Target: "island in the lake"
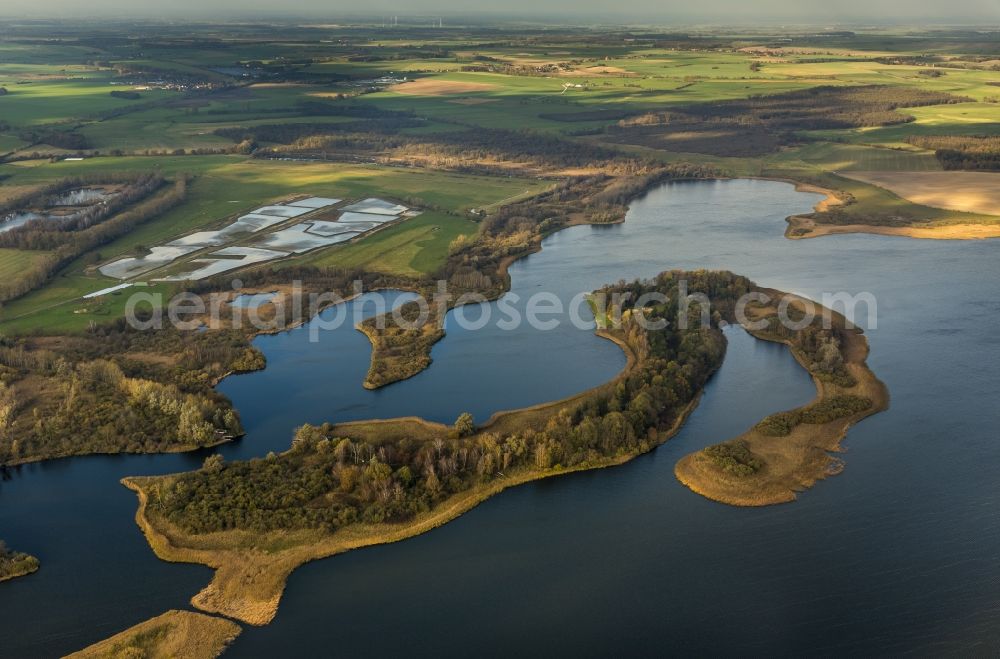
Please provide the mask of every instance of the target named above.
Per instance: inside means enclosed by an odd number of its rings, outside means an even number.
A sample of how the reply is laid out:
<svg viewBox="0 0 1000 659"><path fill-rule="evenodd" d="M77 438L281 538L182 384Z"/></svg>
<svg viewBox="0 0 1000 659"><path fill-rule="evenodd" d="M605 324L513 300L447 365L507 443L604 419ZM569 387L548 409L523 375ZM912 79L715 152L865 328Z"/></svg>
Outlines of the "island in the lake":
<svg viewBox="0 0 1000 659"><path fill-rule="evenodd" d="M781 303L801 321L803 299L758 287L745 278L726 272L668 272L651 280L617 284L598 291L605 299L638 300L651 291L664 295L667 302L636 308L627 302L600 315L601 335L615 341L629 357L627 366L614 380L570 399L497 415L479 427L465 414L450 427L415 418L300 427L287 453L228 465L218 457L209 458L200 471L161 477L128 478L123 482L139 495L138 523L158 556L169 561L202 563L216 569L214 581L191 601L198 608L259 626L274 617L288 574L302 563L361 547L400 540L439 526L510 486L570 472L619 465L671 438L695 404L704 385L723 360L726 342L720 326L737 321L736 307L751 293L758 295L743 311L762 326L753 333L760 338L785 342L818 382L819 400L779 422L766 418L758 427L776 427L793 441L796 449L775 453L765 444L743 440L707 450L708 476L742 484L743 490L765 492L755 503L774 503L773 482L801 489L833 472L826 451L837 448L827 435L885 407L886 392L864 363L867 341L838 314L824 309L797 329L789 330L777 320ZM712 299L712 320L703 327L700 303L684 310L678 302L680 281ZM690 328L647 329L639 320L676 319L681 312L691 315Z"/></svg>
<svg viewBox="0 0 1000 659"><path fill-rule="evenodd" d="M888 407L889 391L867 366L868 344L860 330L851 327L841 315L830 315L836 322L825 332L815 333L810 330L791 332L774 322L750 331L757 338L786 344L799 363L808 370L816 385L817 397L804 407L771 415L738 437L686 456L675 465L675 474L680 481L695 492L720 502L740 506L758 506L789 502L817 481L840 472L844 464L833 456L851 425ZM777 308L772 304L752 311L755 319L777 315ZM798 299L792 305L811 304L808 300ZM774 292L774 300L782 297Z"/></svg>
<svg viewBox="0 0 1000 659"><path fill-rule="evenodd" d="M22 552L18 552L8 548L4 541L0 540L0 582L31 574L37 571L40 566L38 559L33 556Z"/></svg>

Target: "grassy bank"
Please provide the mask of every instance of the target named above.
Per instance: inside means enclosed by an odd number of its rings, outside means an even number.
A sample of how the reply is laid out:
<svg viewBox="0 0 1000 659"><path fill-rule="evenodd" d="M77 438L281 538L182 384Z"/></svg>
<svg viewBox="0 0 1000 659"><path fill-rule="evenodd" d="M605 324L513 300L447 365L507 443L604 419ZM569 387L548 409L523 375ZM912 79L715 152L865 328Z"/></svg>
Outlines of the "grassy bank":
<svg viewBox="0 0 1000 659"><path fill-rule="evenodd" d="M68 655L67 659L117 659L123 657L142 657L146 659L171 659L182 656L188 659L213 659L221 654L238 636L242 630L237 624L224 619L188 611L171 610L80 651Z"/></svg>

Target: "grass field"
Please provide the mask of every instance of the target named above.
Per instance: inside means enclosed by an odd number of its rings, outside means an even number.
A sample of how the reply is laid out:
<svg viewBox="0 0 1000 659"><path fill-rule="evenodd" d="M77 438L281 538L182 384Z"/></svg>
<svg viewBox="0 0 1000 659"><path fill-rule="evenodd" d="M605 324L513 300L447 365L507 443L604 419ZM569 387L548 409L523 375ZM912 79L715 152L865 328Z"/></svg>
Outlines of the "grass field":
<svg viewBox="0 0 1000 659"><path fill-rule="evenodd" d="M806 163L832 171L937 171L942 168L932 152L918 150L912 147L908 150L869 147L861 145L831 143L816 143L795 150L794 155Z"/></svg>
<svg viewBox="0 0 1000 659"><path fill-rule="evenodd" d="M43 259L44 259L48 252L34 251L0 248L0 279L5 280L17 279L21 272Z"/></svg>
<svg viewBox="0 0 1000 659"><path fill-rule="evenodd" d="M813 131L807 134L815 138L845 140L854 143L880 145L893 147L908 146L905 141L908 137L926 135L1000 135L1000 105L993 103L960 103L956 104L905 109L905 113L915 117L915 122L885 127L832 131Z"/></svg>
<svg viewBox="0 0 1000 659"><path fill-rule="evenodd" d="M460 235L472 235L477 229L477 224L469 220L438 212L431 211L392 227L380 231L358 242L341 247L337 246L306 257L300 262L321 266L356 267L374 271L411 276L430 275L444 264L449 244Z"/></svg>
<svg viewBox="0 0 1000 659"><path fill-rule="evenodd" d="M28 127L87 118L109 110L113 110L139 102L112 97L109 92L123 88L110 85L110 78L98 79L87 77L79 79L72 78L52 80L25 80L6 78L0 73L0 86L7 87L9 94L0 97L0 118L14 126ZM174 92L158 90L142 91L143 99L154 100L174 95Z"/></svg>
<svg viewBox="0 0 1000 659"><path fill-rule="evenodd" d="M2 153L16 150L26 145L26 143L15 135L9 134L0 134L0 153Z"/></svg>
<svg viewBox="0 0 1000 659"><path fill-rule="evenodd" d="M141 657L149 659L166 659L183 655L192 659L215 659L242 631L239 625L225 619L183 610L172 610L68 656L73 659L110 659L124 657Z"/></svg>
<svg viewBox="0 0 1000 659"><path fill-rule="evenodd" d="M58 277L46 286L6 305L0 314L0 334L16 335L37 332L44 334L69 334L84 331L93 323L100 324L110 322L124 315L129 295L138 291L160 296L167 301L176 288L166 284L159 284L139 289L130 289L109 295L100 300L81 300L82 296L107 287L115 282L104 278L77 276Z"/></svg>

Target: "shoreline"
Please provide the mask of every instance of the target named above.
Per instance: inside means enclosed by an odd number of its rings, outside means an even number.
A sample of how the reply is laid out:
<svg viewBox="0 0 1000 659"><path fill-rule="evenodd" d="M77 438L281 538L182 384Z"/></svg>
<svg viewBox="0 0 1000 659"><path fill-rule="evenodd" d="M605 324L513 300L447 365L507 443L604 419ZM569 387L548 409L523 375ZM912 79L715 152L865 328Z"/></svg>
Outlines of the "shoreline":
<svg viewBox="0 0 1000 659"><path fill-rule="evenodd" d="M622 465L649 451L617 457L590 465L556 470L523 472L451 498L431 512L421 516L406 526L387 529L370 528L368 533L354 529L353 533L344 531L311 545L287 550L283 553L266 554L257 550L246 551L183 546L180 534L164 532L156 529L148 516L148 495L139 479L123 479L122 484L136 493L140 503L135 520L159 558L168 562L201 564L215 569L216 573L211 583L191 599L191 604L199 610L257 626L268 625L275 616L289 576L296 569L307 563L332 557L352 550L398 542L423 534L456 519L491 498L512 487L564 475ZM700 401L700 396L689 404L674 426L651 450L674 436ZM267 588L264 597L252 597L231 591L246 586Z"/></svg>
<svg viewBox="0 0 1000 659"><path fill-rule="evenodd" d="M512 284L509 272L510 266L517 261L542 251L545 239L562 231L576 226L608 226L624 224L632 202L647 194L656 187L670 183L715 180L725 180L714 178L702 178L687 176L644 181L643 185L635 191L628 204L622 204L623 210L620 216L608 221L592 221L585 211L577 211L566 214L564 223L553 229L539 232L532 237L531 241L522 251L499 258L496 267L496 275L503 281L500 289L481 294L486 303L495 302L511 291ZM360 325L355 327L368 338L373 350L369 371L363 383L365 389L374 390L414 377L432 365L431 352L435 344L446 337L442 322L438 330L440 334L427 344L422 363L407 367L394 378L381 382L375 382L370 378L375 371L375 362L378 357L378 346L372 335L375 331ZM450 305L446 311L446 315L456 308L474 302L467 302L462 305Z"/></svg>
<svg viewBox="0 0 1000 659"><path fill-rule="evenodd" d="M788 225L785 232L785 237L792 240L812 239L830 235L865 233L866 234L936 240L980 240L1000 238L1000 225L978 224L954 224L902 227L893 227L858 224L837 225L816 223L812 218L797 215L786 218Z"/></svg>
<svg viewBox="0 0 1000 659"><path fill-rule="evenodd" d="M453 520L494 496L512 487L561 475L621 465L653 450L676 435L701 400L701 391L681 411L671 426L659 433L648 449L624 454L571 468L525 469L450 497L431 510L402 525L357 525L330 534L309 530L266 533L275 551L236 548L249 533L242 531L229 531L193 536L178 529L150 511L148 484L160 477L133 477L122 479L122 484L137 494L139 505L134 518L156 555L164 561L202 564L217 570L211 582L191 599L191 604L199 610L259 626L268 624L275 616L289 575L301 565L356 549L401 541L432 530ZM597 391L613 386L629 373L637 361L628 348L629 363L616 377L601 385L571 397L517 410L495 413L486 424L477 430L478 435L506 422L517 423L517 417L566 406ZM437 431L447 427L417 417L351 422L334 428L360 428L365 425L421 425ZM625 343L619 338L605 337L620 345Z"/></svg>
<svg viewBox="0 0 1000 659"><path fill-rule="evenodd" d="M244 630L235 623L225 619L189 611L174 609L138 624L83 649L67 655L65 659L95 659L120 656L167 657L183 656L195 659L209 659L221 655Z"/></svg>
<svg viewBox="0 0 1000 659"><path fill-rule="evenodd" d="M181 445L164 450L152 452L138 451L102 451L86 453L73 453L64 455L44 456L31 456L4 463L1 467L7 469L15 469L25 466L43 463L54 462L73 459L124 456L140 456L171 455L185 453L192 453L200 450L214 448L240 441L244 435L236 435L231 438L227 438L202 445ZM225 377L242 373L249 373L254 371L245 371L228 374Z"/></svg>
<svg viewBox="0 0 1000 659"><path fill-rule="evenodd" d="M29 576L37 572L40 568L40 566L36 566L31 569L28 569L24 571L0 577L0 583L10 581L24 577Z"/></svg>
<svg viewBox="0 0 1000 659"><path fill-rule="evenodd" d="M339 530L333 534L312 530L276 531L254 538L245 531L224 531L197 536L185 533L157 515L150 505L150 486L158 482L169 482L170 477L131 477L122 479L122 485L136 492L139 504L134 518L155 554L164 561L203 564L216 570L211 582L191 599L191 604L198 609L256 625L268 624L275 617L289 575L302 564L359 548L399 541L429 531L454 519L510 487L563 474L620 465L659 446L677 433L700 400L703 388L680 412L671 427L660 432L647 448L565 469L545 469L527 468L452 496L431 510L400 526L362 525ZM546 412L616 383L630 372L637 360L623 340L604 330L595 330L597 334L615 342L625 351L629 363L620 373L604 384L560 401L552 401L521 409L494 413L477 433L508 424L519 424L528 415ZM360 429L366 424L420 425L438 432L443 426L415 418L355 422L338 427ZM520 258L540 251L543 235L529 249L504 261L500 270L505 280L503 295L510 287L509 265ZM558 230L586 223L575 219Z"/></svg>
<svg viewBox="0 0 1000 659"><path fill-rule="evenodd" d="M520 260L543 250L542 243L548 237L569 228L579 226L590 226L617 225L625 223L625 216L606 222L596 222L588 221L584 213L575 213L560 227L550 232L537 236L537 240L522 252L501 258L497 265L497 275L504 281L501 290L483 295L485 304L495 302L511 291L512 284L509 272L510 266ZM383 382L376 382L372 380L378 355L377 332L362 322L354 328L366 336L372 349L372 357L368 372L362 385L365 389L376 390L414 377L430 367L433 362L431 351L435 344L447 337L443 327L439 328L440 335L430 342L425 356L426 362L407 369L393 379ZM444 315L450 313L460 306L481 303L472 301L448 307ZM415 289L407 292L421 293ZM401 287L394 290L408 290ZM379 290L393 290L388 288Z"/></svg>
<svg viewBox="0 0 1000 659"><path fill-rule="evenodd" d="M510 487L564 474L618 466L652 450L677 434L701 399L703 388L680 411L671 425L654 435L646 447L567 468L528 467L454 495L402 525L358 524L328 532L312 529L273 531L260 535L242 529L192 535L159 516L151 506L151 493L161 484L168 485L179 476L124 478L121 483L136 493L139 503L134 519L157 556L165 561L203 564L216 570L211 582L190 600L194 608L254 625L267 625L276 615L289 575L302 564L365 547L396 542L427 532L454 519ZM855 380L846 390L871 397L872 406L864 411L823 424L799 424L786 438L765 437L752 429L743 435L766 460L764 470L748 478L719 476L718 470L707 469L701 451L684 456L674 467L675 476L690 489L714 500L737 506L759 506L793 501L797 493L840 471L842 464L828 453L837 450L851 425L888 407L888 391L867 367L868 341L858 330L844 327L838 314L846 367ZM621 346L629 359L625 368L610 381L569 398L520 409L495 413L475 434L529 426L538 418L544 418L618 383L627 377L639 360L620 336L600 329L597 333ZM351 422L334 426L331 431L362 440L389 431L427 439L449 427L414 417ZM842 392L844 388L812 376L818 394L812 404ZM803 355L786 340L750 330L754 338L785 343L802 367L808 367ZM776 445L785 445L787 453L782 461L771 449ZM771 289L758 289L773 295L786 295ZM761 318L774 308L764 306Z"/></svg>
<svg viewBox="0 0 1000 659"><path fill-rule="evenodd" d="M570 469L552 470L525 470L455 495L401 527L359 526L352 529L341 529L331 536L311 531L273 532L261 543L258 537L256 544L272 545L276 550L240 549L247 532L239 531L219 532L197 536L186 534L155 515L149 507L148 485L156 478L128 477L121 483L138 494L139 504L135 519L157 556L166 561L204 564L217 570L211 583L192 598L191 603L200 610L227 616L255 625L267 624L275 616L287 577L301 564L358 548L397 541L420 534L448 522L509 487L561 474L623 464L645 451L605 459ZM609 332L594 330L624 349L629 362L620 373L604 384L561 401L552 401L522 409L495 413L476 433L511 423L533 413L546 411L615 384L633 368L635 358L625 343ZM350 422L335 427L356 431L375 425L384 428L389 425L439 431L444 427L418 418ZM700 399L700 390L670 429L659 435L647 451L659 445L676 434ZM541 250L542 235L526 251L503 260L499 269L505 279L504 294L510 287L509 265L519 259ZM576 219L557 230L586 223Z"/></svg>
<svg viewBox="0 0 1000 659"><path fill-rule="evenodd" d="M1000 237L1000 225L960 225L922 228L916 227L882 227L871 225L825 225L805 216L794 215L787 218L786 238L797 240L836 234L863 233L935 239L982 239ZM537 241L523 252L505 257L498 264L497 273L503 280L503 290L485 297L487 302L494 302L511 290L509 267L520 259L541 252L544 239L565 229L578 226L618 225L625 223L625 216L606 222L589 222L584 213L576 213L567 218L566 223L553 231L539 236ZM353 293L336 301L326 301L316 309L313 315L294 318L281 327L258 329L249 337L251 343L260 336L278 335L302 327L326 310L352 301L365 294L391 290L412 293L420 293L419 287L405 282L389 286L381 286L359 293ZM120 451L49 456L27 456L5 464L10 467L91 455L109 456L118 455L151 455L184 453L213 448L241 440L241 436L200 445L180 445L152 453ZM745 179L784 182L794 185L797 191L825 194L826 198L814 206L817 212L825 211L829 206L842 203L833 190L788 178L760 176L739 176L714 180L732 180ZM431 366L433 360L428 349L426 362L394 379L379 383L368 380L377 357L376 344L369 330L360 323L355 329L365 334L372 348L372 356L368 373L361 385L368 390L375 390L414 377ZM262 368L252 370L228 372L213 379L212 388L216 387L228 377L251 373L266 369L266 363ZM259 286L230 292L228 303L242 294L257 294ZM290 294L286 286L262 286L285 297ZM681 178L658 182L650 187L672 182L687 181L713 180ZM808 226L809 234L793 235L796 228ZM430 344L431 348L446 337L444 333ZM647 193L647 189L637 194L636 199ZM457 307L449 307L449 313Z"/></svg>
<svg viewBox="0 0 1000 659"><path fill-rule="evenodd" d="M808 183L791 178L760 176L738 176L728 180L745 179L784 182L793 185L795 190L801 192L820 194L825 195L825 198L816 203L813 208L815 212L824 212L832 206L844 205L843 200L838 196L836 191L812 183ZM790 217L801 217L800 215Z"/></svg>
<svg viewBox="0 0 1000 659"><path fill-rule="evenodd" d="M499 410L491 414L485 422L477 425L477 434L495 429L508 419L527 414L539 412L571 404L605 389L625 377L637 363L637 359L632 349L619 337L607 330L599 329L594 332L595 336L608 340L618 346L626 356L626 365L609 380L589 389L559 399L538 403L524 407L507 410ZM418 416L409 416L384 419L367 419L333 424L334 430L353 431L353 436L358 436L358 431L371 426L410 426L434 432L447 432L450 428L445 424L428 420Z"/></svg>

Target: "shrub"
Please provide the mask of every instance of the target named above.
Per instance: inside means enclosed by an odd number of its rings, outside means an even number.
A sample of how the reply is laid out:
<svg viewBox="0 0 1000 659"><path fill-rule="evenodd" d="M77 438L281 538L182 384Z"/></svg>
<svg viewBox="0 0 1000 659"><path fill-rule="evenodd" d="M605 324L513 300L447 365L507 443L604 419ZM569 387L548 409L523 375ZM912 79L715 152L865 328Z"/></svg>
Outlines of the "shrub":
<svg viewBox="0 0 1000 659"><path fill-rule="evenodd" d="M806 408L801 413L801 422L811 424L821 424L856 414L869 409L873 406L873 402L870 398L852 395L838 395L826 399L816 404Z"/></svg>
<svg viewBox="0 0 1000 659"><path fill-rule="evenodd" d="M783 412L771 415L765 418L755 425L755 429L765 435L777 437L787 436L800 421L799 412Z"/></svg>
<svg viewBox="0 0 1000 659"><path fill-rule="evenodd" d="M779 413L768 416L756 425L755 429L765 435L776 437L787 436L798 424L803 423L816 425L830 422L842 418L848 417L869 409L873 406L873 401L869 398L853 395L839 395L825 399L818 403L802 409Z"/></svg>
<svg viewBox="0 0 1000 659"><path fill-rule="evenodd" d="M762 468L763 462L751 452L747 443L741 440L709 446L702 451L718 466L726 472L741 477L750 476Z"/></svg>

